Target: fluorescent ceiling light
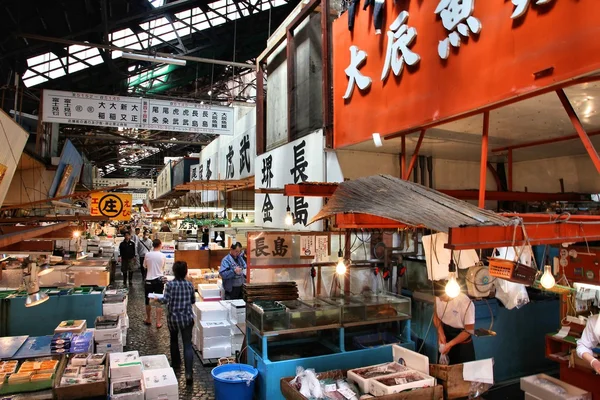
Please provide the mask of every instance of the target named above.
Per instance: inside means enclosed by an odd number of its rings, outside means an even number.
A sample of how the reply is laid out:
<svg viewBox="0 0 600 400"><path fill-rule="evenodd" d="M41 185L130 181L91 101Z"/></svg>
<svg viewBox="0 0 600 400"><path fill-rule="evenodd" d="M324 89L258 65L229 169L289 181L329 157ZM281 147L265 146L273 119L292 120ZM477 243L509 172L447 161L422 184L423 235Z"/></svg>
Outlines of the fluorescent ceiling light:
<svg viewBox="0 0 600 400"><path fill-rule="evenodd" d="M122 58L135 60L142 61L146 61L158 63L163 63L184 66L186 65L186 60L153 56L134 53L123 53Z"/></svg>

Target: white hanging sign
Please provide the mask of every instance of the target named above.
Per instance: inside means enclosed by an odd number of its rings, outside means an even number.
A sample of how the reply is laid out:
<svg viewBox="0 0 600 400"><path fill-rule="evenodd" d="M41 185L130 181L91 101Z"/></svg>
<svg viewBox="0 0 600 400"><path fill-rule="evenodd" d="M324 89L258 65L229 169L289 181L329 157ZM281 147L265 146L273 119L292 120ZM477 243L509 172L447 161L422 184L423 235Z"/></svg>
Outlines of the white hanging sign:
<svg viewBox="0 0 600 400"><path fill-rule="evenodd" d="M301 138L257 157L255 167L256 174L255 187L265 189L281 189L287 184L294 184L306 182L323 182L325 177L324 168L324 138L321 130ZM286 197L280 194L256 194L255 199L255 222L256 226L268 228L322 231L322 222L317 222L307 227L308 222L321 210L323 203L323 198L307 197ZM293 217L293 226L285 226L285 219L288 203Z"/></svg>
<svg viewBox="0 0 600 400"><path fill-rule="evenodd" d="M43 90L43 111L42 118L43 122L51 122L67 124L159 130L179 132L202 133L220 135L234 135L233 108L229 107L207 105L196 103L94 94L48 90Z"/></svg>

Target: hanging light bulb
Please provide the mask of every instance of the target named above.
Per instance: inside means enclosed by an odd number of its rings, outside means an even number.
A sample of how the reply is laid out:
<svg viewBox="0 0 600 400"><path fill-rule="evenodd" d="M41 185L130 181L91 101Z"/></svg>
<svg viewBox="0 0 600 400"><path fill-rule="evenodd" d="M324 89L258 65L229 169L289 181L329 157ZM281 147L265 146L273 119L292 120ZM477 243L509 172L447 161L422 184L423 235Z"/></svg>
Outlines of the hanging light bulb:
<svg viewBox="0 0 600 400"><path fill-rule="evenodd" d="M248 215L248 213L246 213L244 220L244 221L246 224L250 223L250 219Z"/></svg>
<svg viewBox="0 0 600 400"><path fill-rule="evenodd" d="M73 238L76 239L80 237L81 233L78 231L73 231Z"/></svg>
<svg viewBox="0 0 600 400"><path fill-rule="evenodd" d="M455 276L455 273L451 273L451 274L445 287L445 293L449 296L447 297L453 298L457 297L460 293L461 290Z"/></svg>
<svg viewBox="0 0 600 400"><path fill-rule="evenodd" d="M345 275L347 270L347 268L345 260L344 260L342 251L341 248L338 252L338 258L339 256L338 262L336 266L336 273L339 275Z"/></svg>
<svg viewBox="0 0 600 400"><path fill-rule="evenodd" d="M555 279L551 271L551 266L549 265L545 265L544 268L544 272L540 280L540 285L546 289L550 289L555 286Z"/></svg>
<svg viewBox="0 0 600 400"><path fill-rule="evenodd" d="M449 277L445 287L445 292L448 297L453 298L457 297L461 291L460 286L456 279L456 266L454 262L453 255L453 251L451 254L451 260L449 266Z"/></svg>
<svg viewBox="0 0 600 400"><path fill-rule="evenodd" d="M293 224L293 216L290 209L289 204L286 209L285 224L287 226L292 226Z"/></svg>

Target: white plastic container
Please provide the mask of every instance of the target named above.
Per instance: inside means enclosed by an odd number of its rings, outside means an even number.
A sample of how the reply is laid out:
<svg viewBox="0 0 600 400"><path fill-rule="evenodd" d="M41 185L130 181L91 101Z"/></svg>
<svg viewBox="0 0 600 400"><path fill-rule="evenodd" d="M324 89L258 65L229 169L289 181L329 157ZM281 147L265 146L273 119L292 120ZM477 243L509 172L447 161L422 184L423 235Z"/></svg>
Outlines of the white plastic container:
<svg viewBox="0 0 600 400"><path fill-rule="evenodd" d="M142 379L142 363L141 363L138 351L129 351L131 352L117 353L113 353L109 355L110 377L111 381L133 381Z"/></svg>
<svg viewBox="0 0 600 400"><path fill-rule="evenodd" d="M218 302L197 302L194 304L195 312L198 321L223 321L228 319L229 314L228 310L224 307Z"/></svg>
<svg viewBox="0 0 600 400"><path fill-rule="evenodd" d="M383 396L402 392L410 389L431 387L435 386L436 382L435 378L415 370L412 370L386 376L371 379L369 393L375 396ZM418 377L418 380L410 381L409 377ZM395 383L391 385L389 383L390 380Z"/></svg>
<svg viewBox="0 0 600 400"><path fill-rule="evenodd" d="M204 298L220 298L221 296L220 291L218 285L214 284L198 284L198 291L201 297Z"/></svg>
<svg viewBox="0 0 600 400"><path fill-rule="evenodd" d="M165 368L161 369L146 370L143 372L145 393L145 400L178 400L179 396L178 389L178 382L176 377L172 368Z"/></svg>

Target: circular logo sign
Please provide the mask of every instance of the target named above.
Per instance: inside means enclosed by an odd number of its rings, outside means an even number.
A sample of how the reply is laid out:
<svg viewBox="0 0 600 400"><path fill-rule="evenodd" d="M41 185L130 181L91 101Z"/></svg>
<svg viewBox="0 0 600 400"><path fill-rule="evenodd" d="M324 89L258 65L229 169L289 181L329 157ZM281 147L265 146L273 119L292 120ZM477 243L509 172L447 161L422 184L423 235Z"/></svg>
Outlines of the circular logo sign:
<svg viewBox="0 0 600 400"><path fill-rule="evenodd" d="M100 199L98 206L99 212L104 216L109 218L113 218L117 216L122 212L123 208L123 204L120 198L113 194L107 194Z"/></svg>

